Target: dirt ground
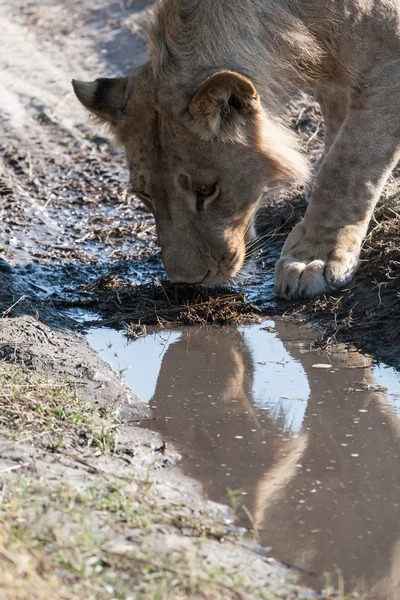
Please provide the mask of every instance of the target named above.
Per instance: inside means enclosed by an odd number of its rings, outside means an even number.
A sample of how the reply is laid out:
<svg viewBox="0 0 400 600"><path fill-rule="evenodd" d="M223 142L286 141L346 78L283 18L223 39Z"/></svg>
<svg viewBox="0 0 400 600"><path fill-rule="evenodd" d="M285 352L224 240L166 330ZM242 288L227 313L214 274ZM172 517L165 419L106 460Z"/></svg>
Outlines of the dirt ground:
<svg viewBox="0 0 400 600"><path fill-rule="evenodd" d="M125 74L142 60L144 49L137 22L148 1L109 2L105 0L47 0L40 2L0 0L0 197L0 312L0 394L2 406L0 418L0 587L2 599L107 598L312 598L318 595L296 587L297 573L266 559L251 541L235 528L227 509L202 500L201 488L178 472L179 455L157 435L134 426L152 415L86 343L79 320L101 319L102 324L127 326L129 336L143 334L143 323L166 326L170 322L226 322L258 319L262 314L284 312L293 318L312 319L323 324L324 339L350 338L353 343L379 352L380 358L399 364L398 278L397 207L394 199L372 226L359 276L346 293L301 306L275 302L272 291L273 265L285 234L306 209L301 190L285 190L261 216L262 243L249 282L237 290L222 290L215 298L196 291L188 300L188 290L171 290L165 282L152 218L128 192L123 157L93 128L72 94L70 80ZM313 158L319 156L324 130L316 104L300 96L289 105L294 124ZM371 343L371 326L379 328L380 349ZM395 177L387 194L395 198ZM317 597L337 597L328 590Z"/></svg>

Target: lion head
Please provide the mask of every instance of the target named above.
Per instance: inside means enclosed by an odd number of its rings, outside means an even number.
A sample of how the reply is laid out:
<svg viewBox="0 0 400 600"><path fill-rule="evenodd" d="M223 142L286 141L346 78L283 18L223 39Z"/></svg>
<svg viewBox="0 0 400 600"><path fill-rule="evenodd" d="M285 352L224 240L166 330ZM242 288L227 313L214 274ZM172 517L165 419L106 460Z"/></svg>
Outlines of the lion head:
<svg viewBox="0 0 400 600"><path fill-rule="evenodd" d="M236 72L221 70L199 78L199 84L191 90L185 89L173 78L157 77L150 63L146 63L128 77L113 79L99 79L93 82L73 81L74 90L81 103L102 122L107 124L115 137L125 148L133 190L154 215L164 264L169 277L174 282L213 284L225 282L237 276L245 263L248 246L254 234L253 220L265 189L285 181L306 177L307 163L299 151L294 136L265 110L255 85L246 77Z"/></svg>

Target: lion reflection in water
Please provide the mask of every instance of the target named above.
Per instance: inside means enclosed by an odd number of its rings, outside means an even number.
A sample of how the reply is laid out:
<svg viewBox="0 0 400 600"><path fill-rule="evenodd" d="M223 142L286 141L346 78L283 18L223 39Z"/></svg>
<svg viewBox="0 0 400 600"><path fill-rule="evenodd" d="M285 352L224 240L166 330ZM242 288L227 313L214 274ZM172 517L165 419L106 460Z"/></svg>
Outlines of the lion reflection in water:
<svg viewBox="0 0 400 600"><path fill-rule="evenodd" d="M377 391L371 369L365 358L355 352L328 355L334 369L341 366L340 372L311 368L318 358L307 346L291 339L292 329L279 321L276 328L287 352L302 365L310 390L301 430L295 434L285 431L285 414L281 411L260 410L253 398L253 357L243 333L234 329L184 329L179 340L170 345L164 355L151 406L165 437L174 441L184 454L183 469L202 482L211 499L227 502L227 487L248 492L242 499L253 519L262 543L271 547L274 557L318 575L338 567L343 570L348 591L357 591L367 600L397 600L400 596L400 483L399 475L400 423L383 391ZM243 511L239 516L244 527L251 526ZM286 377L283 365L281 377Z"/></svg>

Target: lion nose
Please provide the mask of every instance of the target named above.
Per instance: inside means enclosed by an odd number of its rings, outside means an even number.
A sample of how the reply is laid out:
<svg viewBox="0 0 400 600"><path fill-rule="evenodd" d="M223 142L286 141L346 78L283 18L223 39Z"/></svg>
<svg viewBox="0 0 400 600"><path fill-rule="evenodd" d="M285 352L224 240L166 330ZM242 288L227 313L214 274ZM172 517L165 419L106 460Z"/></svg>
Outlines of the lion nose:
<svg viewBox="0 0 400 600"><path fill-rule="evenodd" d="M164 260L164 265L169 278L172 283L182 283L194 285L202 283L208 273L206 266L200 265L188 265L182 264L182 261L178 264L171 262Z"/></svg>
<svg viewBox="0 0 400 600"><path fill-rule="evenodd" d="M196 244L189 244L181 245L178 252L172 245L162 249L162 257L165 269L171 282L176 283L196 284L201 283L206 276L209 268Z"/></svg>

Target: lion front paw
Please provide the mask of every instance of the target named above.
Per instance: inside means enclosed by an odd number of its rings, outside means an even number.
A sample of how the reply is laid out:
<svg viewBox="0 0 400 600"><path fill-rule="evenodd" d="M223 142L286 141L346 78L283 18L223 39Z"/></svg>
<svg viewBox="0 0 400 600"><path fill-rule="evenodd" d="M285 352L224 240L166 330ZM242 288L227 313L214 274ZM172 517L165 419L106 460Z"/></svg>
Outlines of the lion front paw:
<svg viewBox="0 0 400 600"><path fill-rule="evenodd" d="M357 268L359 253L362 238L353 231L340 230L333 235L331 231L324 236L322 231L317 235L313 232L309 233L303 221L297 225L288 237L279 260L276 266L276 275L275 292L278 296L286 299L307 298L317 297L337 290L346 285L352 278Z"/></svg>

